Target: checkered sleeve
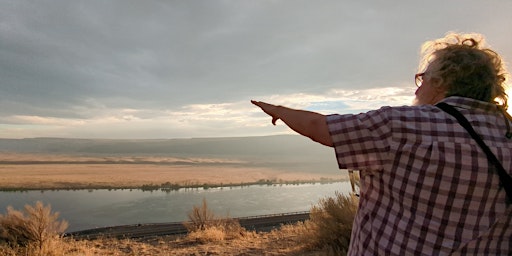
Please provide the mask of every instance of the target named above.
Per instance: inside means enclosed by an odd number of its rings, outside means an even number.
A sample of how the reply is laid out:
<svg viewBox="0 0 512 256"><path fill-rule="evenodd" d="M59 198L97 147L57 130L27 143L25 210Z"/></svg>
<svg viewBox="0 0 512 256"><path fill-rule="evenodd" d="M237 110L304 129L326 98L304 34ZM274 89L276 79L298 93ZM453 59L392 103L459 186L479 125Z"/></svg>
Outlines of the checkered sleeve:
<svg viewBox="0 0 512 256"><path fill-rule="evenodd" d="M453 253L460 255L510 255L512 241L511 230L511 208L505 204L506 194L500 186L498 176L485 155L464 128L451 116L432 105L385 107L372 111L355 115L331 115L327 117L327 123L340 169L357 169L362 171L359 209L355 219L348 255L449 255ZM504 136L507 127L502 115L493 104L457 97L450 97L444 101L458 107L496 155L506 170L511 170L512 142Z"/></svg>
<svg viewBox="0 0 512 256"><path fill-rule="evenodd" d="M338 163L340 169L364 169L370 171L380 171L389 159L389 139L391 135L390 128L386 125L388 122L386 112L390 107L385 107L381 109L355 115L338 115L336 114L327 116L327 122L333 142Z"/></svg>

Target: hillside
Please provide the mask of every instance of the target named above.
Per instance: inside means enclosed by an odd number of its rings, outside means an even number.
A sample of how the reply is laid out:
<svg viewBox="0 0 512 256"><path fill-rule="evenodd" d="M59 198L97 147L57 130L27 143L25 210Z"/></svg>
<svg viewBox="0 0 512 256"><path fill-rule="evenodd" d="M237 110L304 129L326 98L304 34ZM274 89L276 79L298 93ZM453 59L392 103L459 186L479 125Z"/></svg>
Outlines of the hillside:
<svg viewBox="0 0 512 256"><path fill-rule="evenodd" d="M124 140L90 139L40 138L16 139L0 139L0 152L28 154L62 155L88 157L136 156L141 157L169 157L185 159L195 158L218 159L231 162L239 160L252 166L257 166L311 172L319 171L324 172L338 172L333 150L329 148L313 142L306 138L294 135L278 135L276 136L246 137L214 138L167 139L149 140Z"/></svg>

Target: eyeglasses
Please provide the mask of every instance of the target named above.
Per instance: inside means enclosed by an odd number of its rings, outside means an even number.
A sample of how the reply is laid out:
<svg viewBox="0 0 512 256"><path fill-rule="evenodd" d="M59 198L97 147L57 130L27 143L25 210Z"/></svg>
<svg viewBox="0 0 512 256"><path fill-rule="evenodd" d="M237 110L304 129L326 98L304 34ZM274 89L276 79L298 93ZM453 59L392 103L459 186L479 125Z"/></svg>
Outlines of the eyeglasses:
<svg viewBox="0 0 512 256"><path fill-rule="evenodd" d="M423 81L423 77L425 74L424 72L422 73L415 74L415 83L417 87L420 87L422 85Z"/></svg>

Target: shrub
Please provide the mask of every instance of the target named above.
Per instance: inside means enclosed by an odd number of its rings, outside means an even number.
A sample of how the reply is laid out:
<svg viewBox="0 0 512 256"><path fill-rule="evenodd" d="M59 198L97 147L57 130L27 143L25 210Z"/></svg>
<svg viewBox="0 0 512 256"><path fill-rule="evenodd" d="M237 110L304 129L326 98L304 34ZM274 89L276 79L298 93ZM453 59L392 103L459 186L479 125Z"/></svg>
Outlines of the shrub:
<svg viewBox="0 0 512 256"><path fill-rule="evenodd" d="M318 205L311 208L309 220L305 222L306 229L304 235L305 242L307 242L314 247L326 249L336 255L345 255L349 245L353 222L358 206L358 198L352 194L348 196L343 195L338 192L335 192L335 198L329 197L320 200Z"/></svg>
<svg viewBox="0 0 512 256"><path fill-rule="evenodd" d="M22 247L29 248L35 248L39 253L37 254L43 255L46 247L48 247L52 240L60 238L60 234L66 230L68 226L67 221L58 221L59 213L51 213L51 205L44 206L42 202L38 201L35 206L25 205L24 212L13 209L11 206L7 206L7 215L0 215L0 240L5 242L14 248Z"/></svg>
<svg viewBox="0 0 512 256"><path fill-rule="evenodd" d="M210 242L221 241L226 239L226 233L222 228L218 227L211 226L203 230L199 230L191 232L188 234L188 238L198 241L202 243L206 243Z"/></svg>
<svg viewBox="0 0 512 256"><path fill-rule="evenodd" d="M200 230L205 230L210 227L219 225L219 219L215 215L213 211L209 209L207 204L206 199L203 198L202 205L200 206L193 206L193 210L188 213L189 222L183 223L189 232L192 232Z"/></svg>
<svg viewBox="0 0 512 256"><path fill-rule="evenodd" d="M355 170L348 170L349 178L352 190L352 193L357 195L359 194L360 182L360 176L359 171Z"/></svg>
<svg viewBox="0 0 512 256"><path fill-rule="evenodd" d="M184 223L184 225L189 232L189 238L202 242L215 241L236 238L244 235L245 229L241 227L238 221L229 217L221 218L217 217L213 211L209 209L206 201L203 197L202 205L193 207L192 211L188 213L189 221Z"/></svg>

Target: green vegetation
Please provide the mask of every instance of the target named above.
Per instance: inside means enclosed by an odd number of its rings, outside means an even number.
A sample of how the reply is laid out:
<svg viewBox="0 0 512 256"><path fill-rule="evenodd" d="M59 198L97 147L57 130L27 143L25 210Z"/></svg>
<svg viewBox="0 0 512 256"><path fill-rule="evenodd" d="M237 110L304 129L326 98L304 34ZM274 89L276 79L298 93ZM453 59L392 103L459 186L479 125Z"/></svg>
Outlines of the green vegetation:
<svg viewBox="0 0 512 256"><path fill-rule="evenodd" d="M74 184L63 188L43 187L31 187L33 188L19 187L15 188L11 187L8 188L0 187L0 192L24 192L33 190L48 191L68 191L87 190L92 191L97 189L120 190L128 190L139 189L143 191L162 191L167 192L176 191L182 189L206 189L228 187L241 187L257 185L265 185L269 186L284 185L317 184L328 184L338 182L346 181L346 178L341 178L337 179L321 177L319 180L298 180L288 181L272 179L263 179L253 182L231 183L224 184L224 183L219 184L211 183L213 184L203 183L176 183L166 182L159 184L145 184L141 186L123 186L101 185L90 184L86 185Z"/></svg>
<svg viewBox="0 0 512 256"><path fill-rule="evenodd" d="M300 180L288 181L272 179L261 179L257 181L253 182L236 183L220 184L196 183L188 183L184 184L167 182L160 184L146 184L139 187L135 187L130 189L140 189L144 191L155 191L159 190L168 192L177 190L182 189L197 189L201 188L206 190L211 188L232 187L240 187L258 185L276 186L277 185L289 185L312 184L326 184L344 181L346 181L345 177L337 179L321 177L319 180Z"/></svg>

